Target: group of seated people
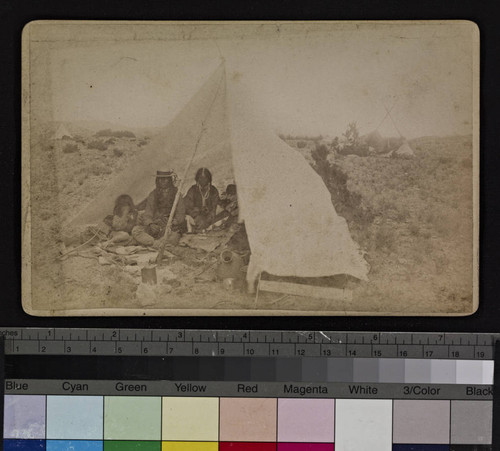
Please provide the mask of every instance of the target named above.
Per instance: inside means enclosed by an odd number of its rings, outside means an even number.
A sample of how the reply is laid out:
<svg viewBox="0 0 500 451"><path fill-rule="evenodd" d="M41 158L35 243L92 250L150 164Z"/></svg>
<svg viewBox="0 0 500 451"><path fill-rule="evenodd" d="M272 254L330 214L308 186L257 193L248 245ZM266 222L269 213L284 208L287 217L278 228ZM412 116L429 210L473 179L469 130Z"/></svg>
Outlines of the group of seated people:
<svg viewBox="0 0 500 451"><path fill-rule="evenodd" d="M158 248L165 233L170 214L174 205L178 189L175 185L176 175L173 171L157 171L156 178L156 188L148 195L147 199L136 206L129 195L123 194L116 199L113 215L104 220L111 229L109 243L130 243L135 242L144 246ZM218 190L212 183L212 173L206 168L198 168L195 177L195 183L189 189L184 197L180 196L176 205L170 231L166 239L167 244L176 245L183 233L199 233L211 229L214 225L229 224L237 220L238 216L238 209L236 191L236 186L232 184L228 185L224 196L220 196Z"/></svg>

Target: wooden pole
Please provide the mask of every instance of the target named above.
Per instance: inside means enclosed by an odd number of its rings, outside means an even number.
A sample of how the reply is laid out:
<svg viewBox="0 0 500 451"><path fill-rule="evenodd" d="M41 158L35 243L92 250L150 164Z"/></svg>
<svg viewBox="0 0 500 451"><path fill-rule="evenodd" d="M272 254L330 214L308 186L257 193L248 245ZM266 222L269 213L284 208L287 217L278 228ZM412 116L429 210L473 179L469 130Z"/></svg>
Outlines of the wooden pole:
<svg viewBox="0 0 500 451"><path fill-rule="evenodd" d="M181 193L186 177L195 155L198 145L200 138L196 144L195 149L185 169L183 176L177 189L177 192L171 210L167 223L165 230L156 260L157 265L161 263L164 254L166 243L167 238L171 231L172 224L176 209L180 199ZM201 138L201 132L200 135Z"/></svg>
<svg viewBox="0 0 500 451"><path fill-rule="evenodd" d="M162 240L158 254L156 260L156 264L160 264L163 258L164 253L166 244L166 240L168 236L171 231L171 228L176 209L180 198L181 192L189 170L192 163L194 159L196 153L204 131L205 131L205 123L211 111L220 89L224 78L221 78L218 88L214 97L210 105L206 115L202 123L202 127L195 146L194 150L188 163L186 167L182 178L181 179L168 220ZM224 61L220 64L223 65Z"/></svg>

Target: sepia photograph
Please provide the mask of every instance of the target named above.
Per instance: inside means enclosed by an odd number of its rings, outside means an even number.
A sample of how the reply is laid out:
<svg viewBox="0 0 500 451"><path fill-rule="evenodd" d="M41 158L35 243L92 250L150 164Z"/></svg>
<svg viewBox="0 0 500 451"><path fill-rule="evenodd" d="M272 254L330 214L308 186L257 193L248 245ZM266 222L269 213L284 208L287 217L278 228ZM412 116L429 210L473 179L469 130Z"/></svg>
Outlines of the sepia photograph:
<svg viewBox="0 0 500 451"><path fill-rule="evenodd" d="M473 314L478 308L479 190L479 28L469 21L219 22L34 21L25 26L22 36L22 301L24 312L34 316L255 315L335 315L460 316Z"/></svg>

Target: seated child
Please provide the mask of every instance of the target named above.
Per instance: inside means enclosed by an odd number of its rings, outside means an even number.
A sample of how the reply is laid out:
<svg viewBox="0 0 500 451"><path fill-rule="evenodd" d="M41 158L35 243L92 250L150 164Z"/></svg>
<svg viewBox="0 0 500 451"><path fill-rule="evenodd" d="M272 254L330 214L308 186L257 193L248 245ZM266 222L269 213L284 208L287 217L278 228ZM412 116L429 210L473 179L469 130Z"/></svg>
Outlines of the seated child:
<svg viewBox="0 0 500 451"><path fill-rule="evenodd" d="M131 197L125 193L116 198L111 225L110 239L107 241L106 246L113 243L121 243L126 245L131 243L133 239L131 235L132 228L136 225L137 221L138 212Z"/></svg>

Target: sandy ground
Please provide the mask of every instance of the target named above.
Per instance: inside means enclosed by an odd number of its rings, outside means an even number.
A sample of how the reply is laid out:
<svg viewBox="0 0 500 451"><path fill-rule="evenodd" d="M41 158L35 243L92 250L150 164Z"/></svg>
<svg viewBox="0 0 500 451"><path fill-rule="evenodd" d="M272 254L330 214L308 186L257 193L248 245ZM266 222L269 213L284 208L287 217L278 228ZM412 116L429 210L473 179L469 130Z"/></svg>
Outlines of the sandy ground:
<svg viewBox="0 0 500 451"><path fill-rule="evenodd" d="M228 291L215 277L217 252L209 253L184 247L171 249L176 256L166 260L158 270L158 283L153 296L142 283L139 270L123 264L100 265L97 258L99 250L89 244L61 261L58 257L72 247L63 248L61 224L88 203L111 178L120 172L143 147L138 145L142 137L117 139L106 150L88 149L85 143L79 143L77 152L66 153L62 150L70 142L41 137L33 140L31 160L32 170L32 308L54 312L70 309L142 308L223 309L352 312L391 312L395 314L452 313L470 312L472 307L472 196L471 143L468 137L424 138L412 142L417 157L412 160L403 160L349 156L337 157L335 163L348 175L348 189L361 196L363 206L370 212L370 221L358 221L346 215L353 238L360 244L371 267L368 282L331 278L320 280L321 285L350 288L353 293L353 301L302 298L272 293L261 293L257 303L255 297L247 294L243 287ZM310 145L301 150L310 161ZM86 142L93 140L90 135L83 137Z"/></svg>

